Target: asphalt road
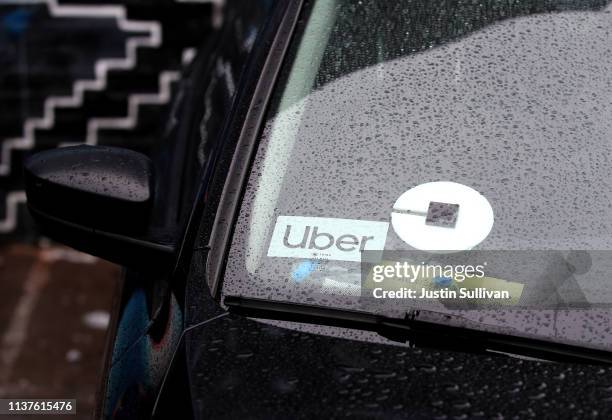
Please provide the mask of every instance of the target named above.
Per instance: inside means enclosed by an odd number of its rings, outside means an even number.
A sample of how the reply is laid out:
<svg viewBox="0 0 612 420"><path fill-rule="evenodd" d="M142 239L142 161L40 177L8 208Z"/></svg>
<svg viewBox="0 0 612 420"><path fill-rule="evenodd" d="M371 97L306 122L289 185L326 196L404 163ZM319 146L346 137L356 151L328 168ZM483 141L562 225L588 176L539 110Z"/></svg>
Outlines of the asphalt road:
<svg viewBox="0 0 612 420"><path fill-rule="evenodd" d="M64 247L44 244L40 246L12 245L0 248L0 398L73 398L77 400L77 418L90 418L95 406L96 392L102 367L106 334L112 302L120 271L119 267L95 258Z"/></svg>

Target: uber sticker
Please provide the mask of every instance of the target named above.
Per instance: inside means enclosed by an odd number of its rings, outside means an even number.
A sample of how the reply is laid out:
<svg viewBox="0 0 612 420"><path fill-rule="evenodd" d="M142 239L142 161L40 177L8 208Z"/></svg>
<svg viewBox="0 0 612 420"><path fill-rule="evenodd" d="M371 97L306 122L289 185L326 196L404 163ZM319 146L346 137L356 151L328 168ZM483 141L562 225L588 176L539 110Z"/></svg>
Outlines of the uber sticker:
<svg viewBox="0 0 612 420"><path fill-rule="evenodd" d="M384 249L389 224L385 222L368 221L348 219L313 217L291 216L278 216L268 251L268 257L313 258L318 259L352 261L361 261L361 250L375 251Z"/></svg>

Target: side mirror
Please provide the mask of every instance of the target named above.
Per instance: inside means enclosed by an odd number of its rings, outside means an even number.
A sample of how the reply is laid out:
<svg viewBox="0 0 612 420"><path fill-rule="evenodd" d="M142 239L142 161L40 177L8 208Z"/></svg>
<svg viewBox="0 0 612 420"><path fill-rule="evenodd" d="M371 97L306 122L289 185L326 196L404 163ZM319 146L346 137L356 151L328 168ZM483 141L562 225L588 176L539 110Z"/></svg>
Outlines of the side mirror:
<svg viewBox="0 0 612 420"><path fill-rule="evenodd" d="M29 210L45 234L58 241L83 251L123 265L140 269L157 269L169 263L174 253L174 247L170 236L153 230L150 223L155 195L153 167L150 160L142 154L122 148L94 146L78 146L50 150L38 153L28 158L24 164L27 201Z"/></svg>

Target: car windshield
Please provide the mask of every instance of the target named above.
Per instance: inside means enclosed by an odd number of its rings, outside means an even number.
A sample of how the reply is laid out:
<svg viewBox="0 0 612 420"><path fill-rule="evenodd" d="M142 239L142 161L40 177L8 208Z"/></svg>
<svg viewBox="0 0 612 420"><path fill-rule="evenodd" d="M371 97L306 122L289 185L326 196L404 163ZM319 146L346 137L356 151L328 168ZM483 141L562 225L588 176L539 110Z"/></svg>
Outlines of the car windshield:
<svg viewBox="0 0 612 420"><path fill-rule="evenodd" d="M516 335L530 335L586 346L612 348L608 335L612 316L612 161L612 7L608 2L573 0L476 1L404 0L389 2L362 0L308 1L288 53L262 133L235 230L223 283L222 294L374 312L396 317L415 307L453 313L481 324L482 328L504 328Z"/></svg>

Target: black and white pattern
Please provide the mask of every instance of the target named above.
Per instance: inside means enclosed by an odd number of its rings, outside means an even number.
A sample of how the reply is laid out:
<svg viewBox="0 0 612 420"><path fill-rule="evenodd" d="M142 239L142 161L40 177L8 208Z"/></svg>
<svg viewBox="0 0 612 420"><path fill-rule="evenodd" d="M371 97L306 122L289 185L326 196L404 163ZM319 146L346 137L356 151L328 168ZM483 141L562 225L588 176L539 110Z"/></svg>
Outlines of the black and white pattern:
<svg viewBox="0 0 612 420"><path fill-rule="evenodd" d="M0 240L15 236L26 237L31 234L30 223L24 208L25 195L22 189L21 160L35 151L72 144L97 144L120 145L146 152L158 134L160 117L172 97L172 88L180 76L181 67L192 58L196 47L202 43L211 24L212 1L158 1L128 0L111 2L40 0L3 0L0 4L0 112Z"/></svg>

